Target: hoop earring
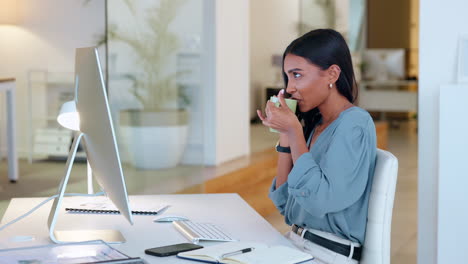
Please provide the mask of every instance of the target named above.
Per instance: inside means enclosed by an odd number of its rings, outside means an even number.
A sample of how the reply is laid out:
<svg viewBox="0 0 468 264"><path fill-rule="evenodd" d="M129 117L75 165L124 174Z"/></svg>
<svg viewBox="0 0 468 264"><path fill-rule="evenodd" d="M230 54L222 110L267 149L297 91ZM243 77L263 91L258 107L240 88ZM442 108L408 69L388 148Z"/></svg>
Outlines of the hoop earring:
<svg viewBox="0 0 468 264"><path fill-rule="evenodd" d="M329 85L330 90L333 86L333 84L331 82Z"/></svg>

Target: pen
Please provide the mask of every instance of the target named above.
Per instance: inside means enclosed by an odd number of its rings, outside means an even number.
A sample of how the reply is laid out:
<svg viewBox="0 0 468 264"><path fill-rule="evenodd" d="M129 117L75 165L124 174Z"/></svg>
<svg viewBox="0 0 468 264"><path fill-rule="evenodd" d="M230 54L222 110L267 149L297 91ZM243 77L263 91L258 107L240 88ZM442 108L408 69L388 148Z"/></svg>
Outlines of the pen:
<svg viewBox="0 0 468 264"><path fill-rule="evenodd" d="M253 251L254 249L252 246L251 248L247 248L232 252L223 254L221 257L222 258L224 258L239 254L247 253Z"/></svg>
<svg viewBox="0 0 468 264"><path fill-rule="evenodd" d="M164 212L164 211L170 207L170 205L167 205L163 207L156 212L156 214L160 214Z"/></svg>

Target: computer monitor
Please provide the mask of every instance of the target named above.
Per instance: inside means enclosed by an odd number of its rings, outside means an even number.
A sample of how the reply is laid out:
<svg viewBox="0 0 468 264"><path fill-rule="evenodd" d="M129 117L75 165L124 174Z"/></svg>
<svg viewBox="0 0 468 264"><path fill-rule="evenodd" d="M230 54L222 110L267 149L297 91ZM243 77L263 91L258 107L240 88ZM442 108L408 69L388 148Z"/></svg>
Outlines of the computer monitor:
<svg viewBox="0 0 468 264"><path fill-rule="evenodd" d="M368 49L363 52L363 64L364 62L363 76L365 80L385 81L392 80L399 80L404 79L405 75L405 49Z"/></svg>
<svg viewBox="0 0 468 264"><path fill-rule="evenodd" d="M125 218L133 225L133 222L128 200L127 192L114 131L105 85L96 47L89 47L76 49L75 74L75 103L79 118L79 131L76 135L67 160L65 175L59 187L59 195L54 201L49 217L49 233L51 240L57 243L61 242L95 240L99 239L109 242L124 242L123 236L117 230L83 230L63 231L55 230L55 225L78 146L81 141L94 177L103 190Z"/></svg>

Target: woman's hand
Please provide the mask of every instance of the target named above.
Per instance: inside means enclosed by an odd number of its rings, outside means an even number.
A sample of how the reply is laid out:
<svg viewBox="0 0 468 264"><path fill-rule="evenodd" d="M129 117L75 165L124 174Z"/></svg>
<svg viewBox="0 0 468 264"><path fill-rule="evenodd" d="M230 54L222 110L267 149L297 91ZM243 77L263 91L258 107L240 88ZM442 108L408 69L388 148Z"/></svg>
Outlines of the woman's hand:
<svg viewBox="0 0 468 264"><path fill-rule="evenodd" d="M279 141L279 145L283 147L289 147L290 145L288 135L283 133L280 133Z"/></svg>
<svg viewBox="0 0 468 264"><path fill-rule="evenodd" d="M281 133L288 134L292 133L298 129L302 131L301 125L295 114L288 107L284 98L284 88L278 93L278 97L281 107L276 107L274 103L270 101L267 102L265 110L266 116L264 116L260 110L256 110L258 115L264 125L275 129Z"/></svg>

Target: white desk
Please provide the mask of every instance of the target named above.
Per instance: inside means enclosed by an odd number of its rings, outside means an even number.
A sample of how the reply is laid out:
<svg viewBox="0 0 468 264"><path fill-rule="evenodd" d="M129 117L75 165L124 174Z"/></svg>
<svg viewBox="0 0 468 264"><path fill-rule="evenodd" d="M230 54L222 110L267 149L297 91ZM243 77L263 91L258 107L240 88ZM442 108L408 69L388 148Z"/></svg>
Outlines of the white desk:
<svg viewBox="0 0 468 264"><path fill-rule="evenodd" d="M7 138L8 146L8 177L11 182L16 182L18 179L18 162L16 150L15 132L16 128L15 117L15 78L0 78L0 92L6 91L6 100L7 122L7 132L8 140Z"/></svg>
<svg viewBox="0 0 468 264"><path fill-rule="evenodd" d="M217 224L237 238L242 241L255 241L265 243L269 245L282 245L294 247L285 237L277 231L239 196L235 194L196 194L192 195L163 195L131 196L130 201L148 204L170 204L171 206L164 214L184 215L197 222L209 222ZM189 242L169 223L152 223L153 216L134 216L134 225L130 226L121 215L69 214L62 212L58 220L57 229L84 229L88 228L103 229L115 228L120 230L127 239L126 243L114 246L119 250L132 257L141 257L150 263L195 263L191 261L179 259L175 256L162 258L145 255L143 249L178 243ZM21 247L51 243L48 237L47 219L51 204L51 202L30 216L0 232L0 248L6 248ZM1 223L6 223L20 214L25 212L44 199L42 198L15 198L11 200ZM13 242L9 241L12 236L34 235L36 240L29 242ZM75 197L65 199L64 207L72 199L84 199ZM205 242L201 245L209 245L216 242ZM311 261L307 263L315 263Z"/></svg>

